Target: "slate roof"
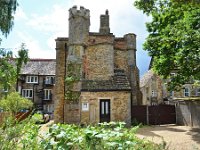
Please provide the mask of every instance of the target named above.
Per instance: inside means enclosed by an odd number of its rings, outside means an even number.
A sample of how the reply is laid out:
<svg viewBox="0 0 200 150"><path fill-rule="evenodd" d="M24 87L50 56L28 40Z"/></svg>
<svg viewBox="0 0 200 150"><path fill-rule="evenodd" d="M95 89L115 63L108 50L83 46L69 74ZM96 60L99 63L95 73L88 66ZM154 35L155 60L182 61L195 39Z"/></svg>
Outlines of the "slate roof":
<svg viewBox="0 0 200 150"><path fill-rule="evenodd" d="M37 75L39 74L40 75L55 75L56 64L56 60L54 59L30 59L25 66L23 66L21 70L21 74Z"/></svg>
<svg viewBox="0 0 200 150"><path fill-rule="evenodd" d="M115 69L114 72L114 76L109 80L83 80L82 83L82 89L81 91L98 92L103 91L130 91L131 89L130 84L127 77L124 72L124 70L119 69Z"/></svg>

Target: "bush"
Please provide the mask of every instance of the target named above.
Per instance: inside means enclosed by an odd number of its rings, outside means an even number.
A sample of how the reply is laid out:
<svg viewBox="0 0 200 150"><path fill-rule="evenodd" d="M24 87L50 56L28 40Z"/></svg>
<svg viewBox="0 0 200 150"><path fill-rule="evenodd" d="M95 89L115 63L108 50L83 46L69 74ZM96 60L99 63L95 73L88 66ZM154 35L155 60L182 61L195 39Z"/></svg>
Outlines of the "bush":
<svg viewBox="0 0 200 150"><path fill-rule="evenodd" d="M158 145L145 140L138 139L135 135L135 133L138 128L138 126L129 129L124 127L125 123L120 123L122 122L116 123L113 122L109 123L103 123L96 126L88 126L84 128L80 127L80 126L64 124L54 124L54 125L50 127L49 132L41 141L42 148L45 149L70 149L93 150L105 150L103 149L110 150L122 149L137 150L159 150L163 149L163 145Z"/></svg>
<svg viewBox="0 0 200 150"><path fill-rule="evenodd" d="M0 100L1 101L0 104L0 108L4 110L5 111L13 113L11 114L16 114L18 112L23 109L28 109L32 107L33 105L32 101L27 99L23 97L17 92L13 92L11 93L6 97L4 97L4 98Z"/></svg>
<svg viewBox="0 0 200 150"><path fill-rule="evenodd" d="M33 123L40 124L44 123L43 114L39 113L35 113L31 116L31 120Z"/></svg>
<svg viewBox="0 0 200 150"><path fill-rule="evenodd" d="M10 126L5 129L1 128L0 131L0 150L3 149L9 150L14 149L22 149L27 150L25 149L38 150L63 150L67 149L72 150L113 150L120 149L125 150L123 149L134 150L164 150L164 145L158 145L148 141L139 139L135 135L135 133L139 127L138 126L130 128L124 128L125 123L120 122L116 123L115 122L107 123L102 123L95 126L91 126L83 127L75 125L70 124L54 124L50 127L48 132L46 133L43 132L39 134L39 126L34 124L28 119L27 119L19 123L14 126Z"/></svg>

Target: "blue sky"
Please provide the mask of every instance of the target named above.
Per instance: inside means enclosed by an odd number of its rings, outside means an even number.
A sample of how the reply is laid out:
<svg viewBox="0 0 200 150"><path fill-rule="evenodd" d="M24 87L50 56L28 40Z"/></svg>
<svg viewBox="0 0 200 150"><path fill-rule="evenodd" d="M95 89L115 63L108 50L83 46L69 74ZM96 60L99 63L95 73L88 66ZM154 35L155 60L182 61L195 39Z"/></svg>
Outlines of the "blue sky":
<svg viewBox="0 0 200 150"><path fill-rule="evenodd" d="M82 6L90 10L90 23L91 21L90 30L92 32L99 32L99 19L101 14L104 14L106 9L110 10L109 11L110 17L110 29L113 34L117 37L121 37L128 33L135 33L137 36L137 64L140 70L141 77L148 69L150 58L145 51L142 50L142 45L144 41L148 34L146 31L145 22L150 21L150 19L143 15L141 11L137 10L133 5L134 0L93 0L18 0L19 6L15 15L14 26L11 32L6 39L4 37L1 43L0 47L7 48L11 48L16 52L21 43L25 43L29 51L29 58L55 58L55 39L58 37L68 37L68 11L73 5Z"/></svg>

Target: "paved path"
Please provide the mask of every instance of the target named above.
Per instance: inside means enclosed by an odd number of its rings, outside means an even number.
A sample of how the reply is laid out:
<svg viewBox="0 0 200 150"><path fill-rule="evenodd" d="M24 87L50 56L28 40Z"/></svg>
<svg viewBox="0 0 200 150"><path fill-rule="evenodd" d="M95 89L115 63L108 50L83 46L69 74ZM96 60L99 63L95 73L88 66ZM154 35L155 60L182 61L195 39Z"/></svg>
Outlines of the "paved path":
<svg viewBox="0 0 200 150"><path fill-rule="evenodd" d="M167 144L167 146L169 150L200 150L200 128L192 128L184 126L166 125L164 126L147 126L143 127L138 130L137 135L139 138L143 138L147 139L156 143L162 143L163 139Z"/></svg>

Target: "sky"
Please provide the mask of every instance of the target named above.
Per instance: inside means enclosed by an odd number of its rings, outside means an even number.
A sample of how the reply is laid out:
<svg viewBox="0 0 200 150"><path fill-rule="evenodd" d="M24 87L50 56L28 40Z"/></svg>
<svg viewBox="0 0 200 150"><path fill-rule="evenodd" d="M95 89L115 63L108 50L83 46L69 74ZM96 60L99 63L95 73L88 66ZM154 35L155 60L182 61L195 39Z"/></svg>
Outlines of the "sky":
<svg viewBox="0 0 200 150"><path fill-rule="evenodd" d="M141 12L143 11L138 10L133 6L134 0L18 0L19 5L15 14L14 26L7 38L2 38L2 41L0 47L3 48L13 49L14 53L19 49L21 43L25 43L28 50L29 48L29 58L50 58L56 59L55 42L56 37L68 37L68 10L75 5L79 7L82 6L90 10L90 32L98 32L100 23L100 15L105 14L105 10L108 9L110 17L110 31L117 37L122 37L128 33L135 33L137 36L137 65L140 71L140 76L142 76L146 71L147 73L150 59L146 51L142 50L142 45L149 33L146 31L145 22L151 21L149 18Z"/></svg>

